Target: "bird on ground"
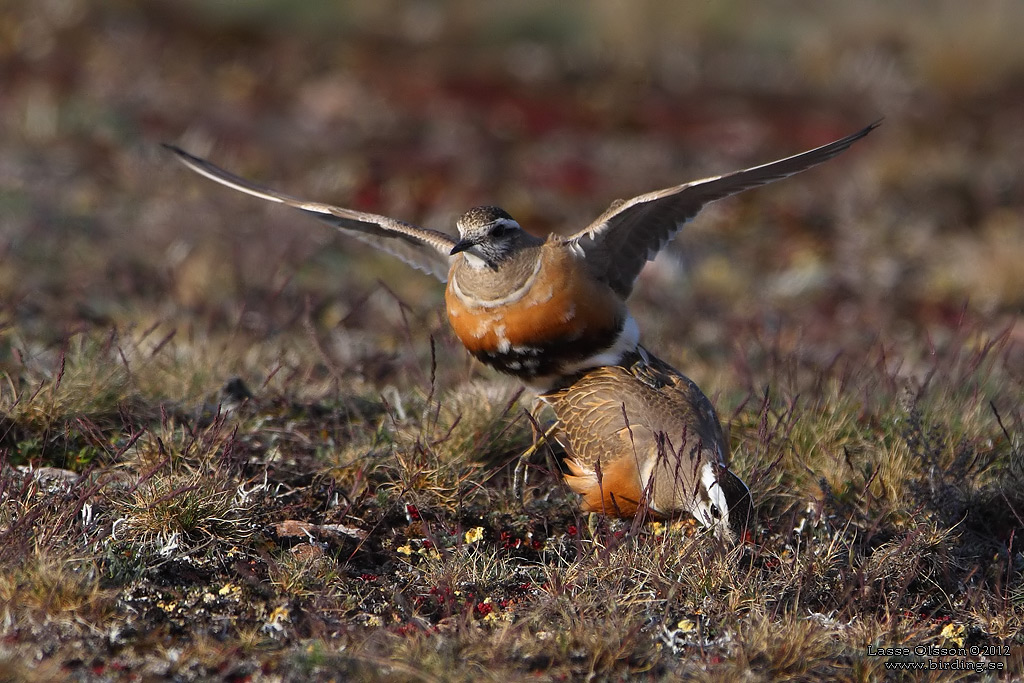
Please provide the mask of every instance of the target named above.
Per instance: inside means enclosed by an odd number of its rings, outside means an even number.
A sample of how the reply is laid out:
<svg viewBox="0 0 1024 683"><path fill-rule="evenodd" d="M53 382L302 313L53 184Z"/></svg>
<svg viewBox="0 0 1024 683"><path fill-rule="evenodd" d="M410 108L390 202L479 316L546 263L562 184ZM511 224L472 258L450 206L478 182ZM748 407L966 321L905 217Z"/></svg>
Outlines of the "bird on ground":
<svg viewBox="0 0 1024 683"><path fill-rule="evenodd" d="M851 135L803 153L744 170L682 184L616 202L586 227L568 236L536 237L525 231L504 209L488 205L471 209L457 220L458 238L389 217L298 198L255 184L172 145L166 145L189 169L236 190L267 200L296 208L447 282L445 297L448 319L457 337L475 358L505 374L513 375L540 392L553 388L565 377L589 368L621 364L624 358L638 351L639 327L625 304L641 270L707 203L796 174L840 154L880 125L876 122Z"/></svg>
<svg viewBox="0 0 1024 683"><path fill-rule="evenodd" d="M722 539L731 543L751 537L753 530L752 500L747 485L728 468L729 447L713 405L694 382L641 346L616 365L596 367L563 379L562 385L539 397L550 405L557 419L543 438L552 436L566 450L566 481L571 489L582 496L582 510L614 517L632 517L640 513L656 518L669 518L686 511ZM521 456L513 484L514 496L521 501L525 468L537 445Z"/></svg>

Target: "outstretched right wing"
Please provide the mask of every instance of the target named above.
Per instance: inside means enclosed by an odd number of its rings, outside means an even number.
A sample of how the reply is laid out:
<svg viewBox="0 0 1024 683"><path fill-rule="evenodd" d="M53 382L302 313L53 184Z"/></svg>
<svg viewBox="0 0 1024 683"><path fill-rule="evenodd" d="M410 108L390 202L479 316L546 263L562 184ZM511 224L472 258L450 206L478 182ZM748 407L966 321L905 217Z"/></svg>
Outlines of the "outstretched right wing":
<svg viewBox="0 0 1024 683"><path fill-rule="evenodd" d="M317 202L310 202L258 185L218 167L173 145L163 144L188 168L221 184L268 201L284 204L313 215L317 218L336 227L342 232L397 257L409 265L433 275L443 282L447 280L450 264L450 251L457 242L445 233L421 227L388 217Z"/></svg>
<svg viewBox="0 0 1024 683"><path fill-rule="evenodd" d="M703 179L648 193L623 201L616 202L590 225L567 239L581 246L593 271L623 297L628 296L640 271L676 234L710 202L793 175L837 156L877 127L880 122L875 122L856 133L804 153L740 171Z"/></svg>

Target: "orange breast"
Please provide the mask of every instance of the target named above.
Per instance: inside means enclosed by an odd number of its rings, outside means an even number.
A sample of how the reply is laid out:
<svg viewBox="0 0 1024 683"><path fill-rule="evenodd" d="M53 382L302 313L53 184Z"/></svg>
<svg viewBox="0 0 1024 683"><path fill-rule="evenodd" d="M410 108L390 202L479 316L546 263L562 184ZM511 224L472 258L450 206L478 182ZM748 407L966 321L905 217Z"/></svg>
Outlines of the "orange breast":
<svg viewBox="0 0 1024 683"><path fill-rule="evenodd" d="M575 258L566 247L553 247L545 250L544 261L530 289L518 300L495 307L475 306L461 300L450 283L446 291L446 303L449 320L456 334L469 351L475 354L504 354L515 348L556 352L555 346L571 344L573 354L584 352L598 338L602 345L622 327L625 307L609 287L590 278L582 261Z"/></svg>

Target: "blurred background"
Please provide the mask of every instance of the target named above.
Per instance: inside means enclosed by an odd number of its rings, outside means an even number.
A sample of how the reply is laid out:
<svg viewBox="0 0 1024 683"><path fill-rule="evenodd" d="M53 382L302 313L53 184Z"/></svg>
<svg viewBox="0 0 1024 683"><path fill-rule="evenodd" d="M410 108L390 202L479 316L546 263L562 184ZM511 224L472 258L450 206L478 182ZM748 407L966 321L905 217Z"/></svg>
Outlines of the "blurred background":
<svg viewBox="0 0 1024 683"><path fill-rule="evenodd" d="M839 352L898 343L923 356L967 321L1024 342L1024 268L1024 4L1010 0L927 2L552 2L199 0L5 0L0 15L0 361L44 356L72 332L120 329L122 334L193 340L209 356L217 345L279 342L292 350L322 343L329 358L386 378L394 368L376 356L428 352L428 333L457 349L443 323L440 285L303 217L215 185L187 171L158 146L167 140L242 174L296 195L386 214L451 232L458 214L476 204L498 203L537 233L584 226L614 199L779 158L828 142L884 117L882 127L841 157L795 178L718 203L701 215L645 275L633 302L648 344L694 372L748 359L750 341L764 335L792 338L791 346L825 358ZM225 352L223 375L263 366L261 361Z"/></svg>

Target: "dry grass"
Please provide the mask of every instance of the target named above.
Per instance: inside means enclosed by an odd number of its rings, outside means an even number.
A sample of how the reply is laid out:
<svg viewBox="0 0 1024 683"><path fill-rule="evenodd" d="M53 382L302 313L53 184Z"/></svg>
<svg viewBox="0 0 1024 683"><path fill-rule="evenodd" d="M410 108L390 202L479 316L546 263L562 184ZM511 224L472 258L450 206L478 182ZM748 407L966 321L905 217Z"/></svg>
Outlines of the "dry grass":
<svg viewBox="0 0 1024 683"><path fill-rule="evenodd" d="M1005 335L983 345L972 335L955 335L913 374L891 371L893 356L816 366L775 347L755 374L771 390L740 407L730 425L737 467L753 485L761 528L755 545L727 552L691 526L587 525L562 487L536 473L554 494L524 515L508 497L508 464L529 437L515 393L471 382L434 395L397 387L353 410L329 395L310 405L263 393L246 400L153 406L140 398L130 377L118 379L121 394L109 393L111 372L51 374L41 389L17 395L8 414L2 518L5 576L0 594L16 637L71 643L122 630L136 618L183 644L174 661L131 636L101 660L169 675L204 676L233 662L251 674L255 661L285 676L382 676L387 679L522 678L539 671L550 677L659 678L687 675L727 680L750 670L767 679L866 679L885 674L881 659L865 656L868 645L1014 643L1024 617L1017 543L1022 511L1019 382L1006 373L1013 347ZM272 529L287 518L313 522L313 531L283 536ZM77 395L67 376L94 381L93 399ZM13 470L17 461L81 469L81 475L60 468Z"/></svg>

